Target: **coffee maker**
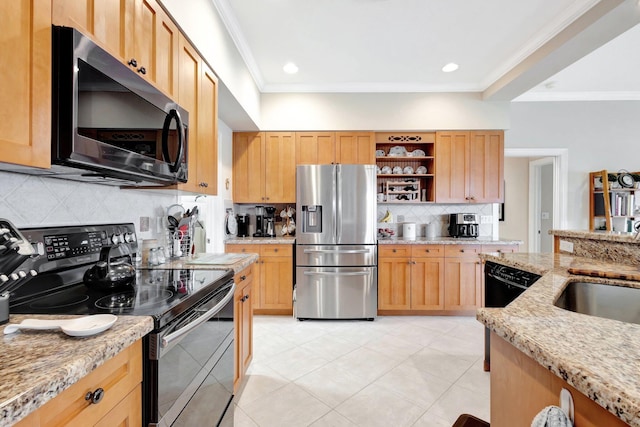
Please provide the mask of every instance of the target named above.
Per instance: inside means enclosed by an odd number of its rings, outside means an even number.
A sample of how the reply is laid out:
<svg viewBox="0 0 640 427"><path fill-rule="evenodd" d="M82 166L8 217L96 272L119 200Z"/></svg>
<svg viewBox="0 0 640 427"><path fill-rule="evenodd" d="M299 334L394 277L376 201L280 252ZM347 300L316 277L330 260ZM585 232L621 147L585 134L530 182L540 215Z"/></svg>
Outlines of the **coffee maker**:
<svg viewBox="0 0 640 427"><path fill-rule="evenodd" d="M450 214L449 225L449 235L452 237L467 237L476 238L479 234L479 215L477 214L457 213L459 214Z"/></svg>
<svg viewBox="0 0 640 427"><path fill-rule="evenodd" d="M249 215L245 213L241 214L237 214L237 237L248 237L249 235Z"/></svg>
<svg viewBox="0 0 640 427"><path fill-rule="evenodd" d="M260 205L256 205L255 209L256 223L256 230L252 237L265 237L265 231L264 210L264 206Z"/></svg>
<svg viewBox="0 0 640 427"><path fill-rule="evenodd" d="M264 235L268 237L276 237L275 228L275 214L276 208L272 207L265 207L265 212L264 222L265 224Z"/></svg>

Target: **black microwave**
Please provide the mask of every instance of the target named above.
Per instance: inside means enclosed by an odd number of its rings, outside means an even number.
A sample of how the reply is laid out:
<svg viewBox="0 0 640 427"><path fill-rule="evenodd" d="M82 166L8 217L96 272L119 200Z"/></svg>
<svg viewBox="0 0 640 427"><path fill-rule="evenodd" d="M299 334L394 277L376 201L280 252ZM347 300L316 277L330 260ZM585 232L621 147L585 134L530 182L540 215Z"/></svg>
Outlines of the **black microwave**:
<svg viewBox="0 0 640 427"><path fill-rule="evenodd" d="M55 176L84 181L118 185L164 186L187 181L188 159L189 113L126 65L74 28L53 26L53 68L52 114L52 171Z"/></svg>

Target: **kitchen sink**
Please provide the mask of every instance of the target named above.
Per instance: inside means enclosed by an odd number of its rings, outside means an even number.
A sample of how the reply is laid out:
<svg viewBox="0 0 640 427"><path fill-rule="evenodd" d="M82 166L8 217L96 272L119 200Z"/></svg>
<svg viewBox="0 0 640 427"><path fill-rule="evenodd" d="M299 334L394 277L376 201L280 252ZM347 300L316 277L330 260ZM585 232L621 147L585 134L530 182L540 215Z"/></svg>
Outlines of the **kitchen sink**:
<svg viewBox="0 0 640 427"><path fill-rule="evenodd" d="M570 282L559 297L554 304L557 307L579 313L631 323L640 324L640 288L635 288L597 283L575 281L577 282Z"/></svg>

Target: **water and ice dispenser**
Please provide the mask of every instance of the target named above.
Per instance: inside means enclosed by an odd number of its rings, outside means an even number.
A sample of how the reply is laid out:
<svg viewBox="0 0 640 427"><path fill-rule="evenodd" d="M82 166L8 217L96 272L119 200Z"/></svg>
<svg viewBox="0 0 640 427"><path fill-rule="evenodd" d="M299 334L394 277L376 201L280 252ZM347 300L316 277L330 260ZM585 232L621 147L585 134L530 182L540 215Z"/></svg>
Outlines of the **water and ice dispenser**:
<svg viewBox="0 0 640 427"><path fill-rule="evenodd" d="M302 233L322 233L322 205L302 205Z"/></svg>

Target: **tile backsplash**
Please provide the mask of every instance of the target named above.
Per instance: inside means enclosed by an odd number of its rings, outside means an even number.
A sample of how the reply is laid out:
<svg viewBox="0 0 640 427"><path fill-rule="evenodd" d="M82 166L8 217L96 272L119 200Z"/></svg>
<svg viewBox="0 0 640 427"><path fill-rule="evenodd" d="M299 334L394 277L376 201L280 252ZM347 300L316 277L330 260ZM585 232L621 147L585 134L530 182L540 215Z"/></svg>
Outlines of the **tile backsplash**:
<svg viewBox="0 0 640 427"><path fill-rule="evenodd" d="M172 193L150 190L124 189L114 186L91 184L52 178L0 171L0 217L8 219L18 227L70 225L124 222L134 222L139 239L160 237L155 224L158 218L165 218L166 207L178 201L178 197ZM150 231L140 232L140 217L150 217Z"/></svg>
<svg viewBox="0 0 640 427"><path fill-rule="evenodd" d="M377 218L379 222L385 215L388 209L393 215L393 223L379 223L378 227L395 229L396 235L401 236L402 230L401 222L412 222L416 223L416 234L418 237L426 235L426 225L435 221L438 236L449 236L448 232L449 214L456 213L474 213L484 216L493 216L493 204L418 204L414 205L408 204L378 204L377 209ZM491 221L493 222L479 225L479 236L484 237L490 237L493 235L495 219Z"/></svg>

